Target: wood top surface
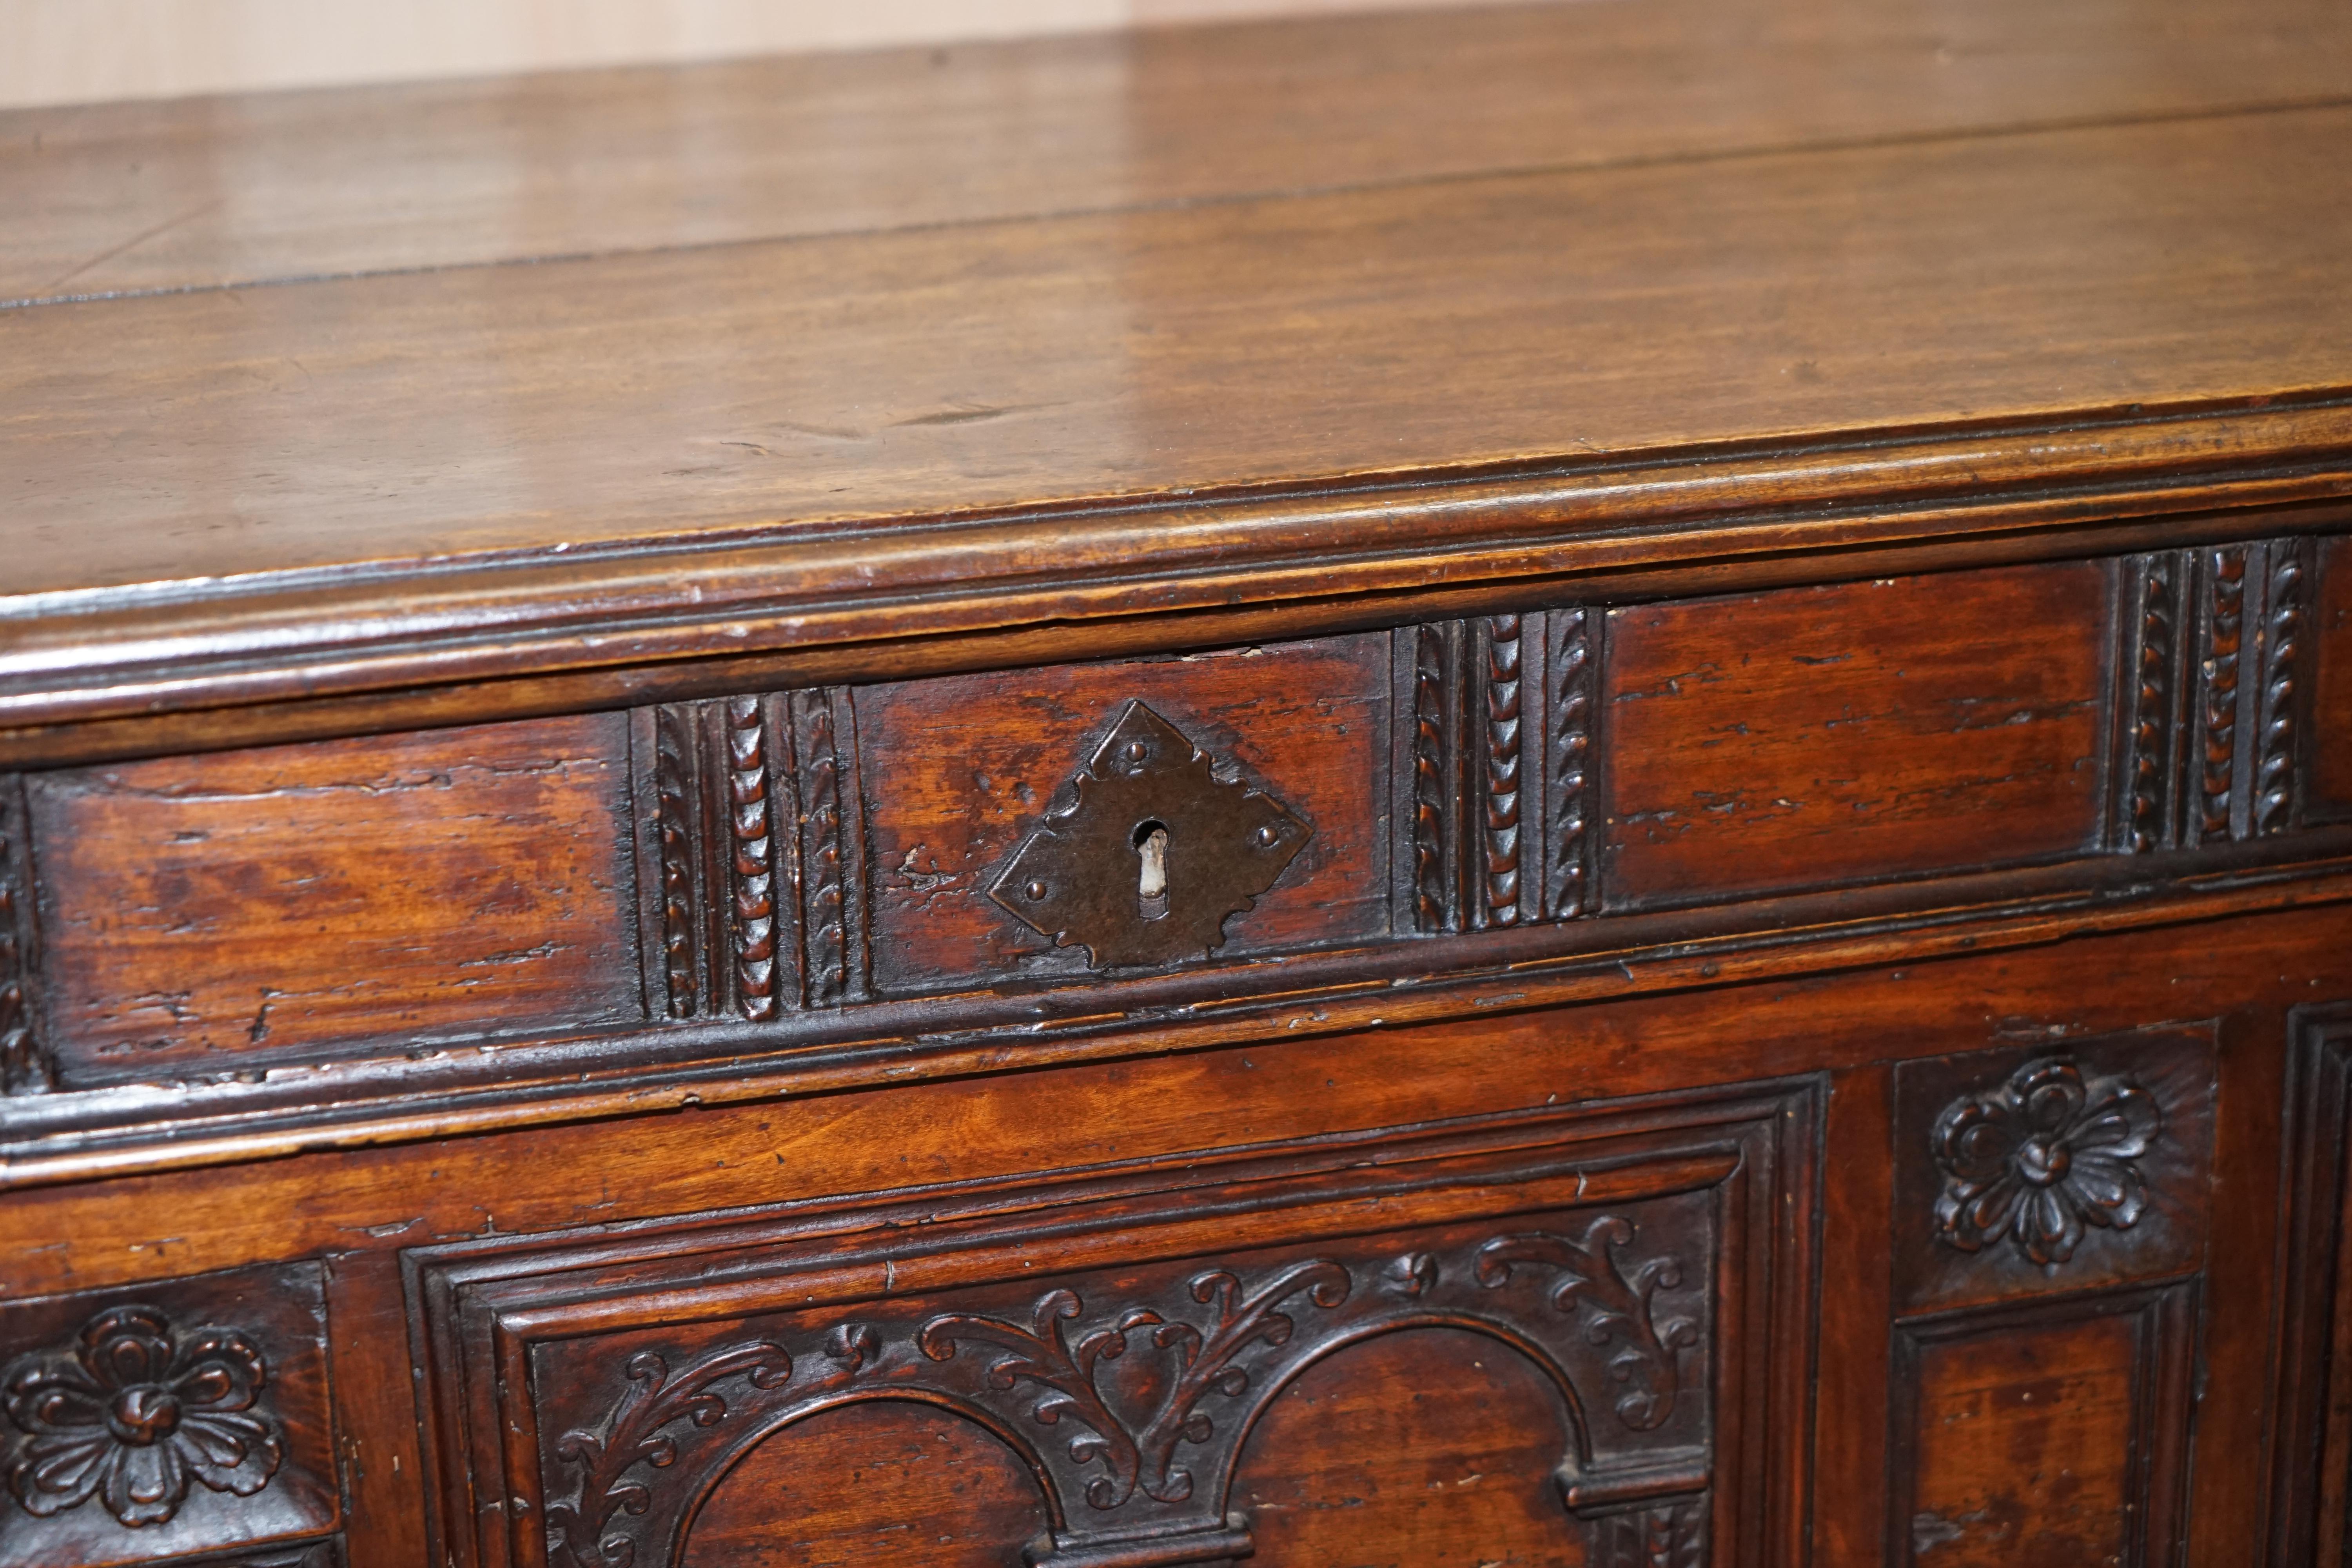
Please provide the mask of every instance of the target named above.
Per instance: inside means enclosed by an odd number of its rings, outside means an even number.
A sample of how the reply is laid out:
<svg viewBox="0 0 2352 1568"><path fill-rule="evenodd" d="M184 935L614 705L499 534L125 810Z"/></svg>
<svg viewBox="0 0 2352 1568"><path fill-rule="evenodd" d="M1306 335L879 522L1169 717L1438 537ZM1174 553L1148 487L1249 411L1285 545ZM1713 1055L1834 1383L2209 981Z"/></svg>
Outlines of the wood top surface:
<svg viewBox="0 0 2352 1568"><path fill-rule="evenodd" d="M1648 505L1680 517L2122 474L2255 484L2231 502L2346 494L2352 437L2352 13L2320 4L1875 6L1589 3L461 84L0 114L0 725L1446 581L1581 568Z"/></svg>

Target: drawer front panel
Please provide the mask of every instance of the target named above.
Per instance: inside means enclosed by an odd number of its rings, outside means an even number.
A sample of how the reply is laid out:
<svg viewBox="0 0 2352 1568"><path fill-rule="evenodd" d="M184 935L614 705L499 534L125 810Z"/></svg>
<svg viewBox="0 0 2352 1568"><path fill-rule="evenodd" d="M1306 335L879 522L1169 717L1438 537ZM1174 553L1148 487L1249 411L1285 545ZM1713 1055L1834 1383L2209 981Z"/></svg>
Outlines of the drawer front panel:
<svg viewBox="0 0 2352 1568"><path fill-rule="evenodd" d="M1608 616L1602 683L1606 713L1603 873L1609 907L1619 910L2058 858L2089 851L2100 838L2107 702L2106 566L2082 563L1938 577L1921 577L1620 610Z"/></svg>
<svg viewBox="0 0 2352 1568"><path fill-rule="evenodd" d="M1496 1529L1548 1555L1578 1561L1627 1532L1673 1534L1695 1558L1716 1540L1738 1562L1784 1562L1795 1500L1794 1455L1771 1436L1798 1421L1808 1314L1815 1092L1802 1086L1354 1140L1351 1146L1208 1158L1178 1187L1164 1173L1074 1177L961 1202L940 1197L623 1245L498 1242L419 1255L443 1485L460 1562L654 1564L884 1551L898 1561L1169 1563L1211 1563L1297 1539L1350 1552L1382 1549L1391 1525L1490 1542ZM1500 1463L1492 1483L1433 1495L1411 1477L1465 1475ZM1382 1509L1339 1510L1360 1481L1391 1497Z"/></svg>
<svg viewBox="0 0 2352 1568"><path fill-rule="evenodd" d="M2310 638L2316 650L2313 703L2300 717L2313 727L2314 757L2309 791L2309 813L2315 820L2338 821L2352 818L2352 540L2338 538L2320 542L2315 598L2309 618Z"/></svg>
<svg viewBox="0 0 2352 1568"><path fill-rule="evenodd" d="M928 1071L917 1059L1036 1047L1097 1051L1116 1029L1198 1039L1273 1015L1366 1023L1458 1011L1471 988L1547 1004L1764 967L1784 973L1882 940L2010 940L2057 908L2126 921L2155 902L2273 897L2342 874L2352 815L2336 803L2347 655L2343 541L2284 539L1650 605L1568 604L1207 653L728 696L593 715L0 778L0 1091L198 1079L205 1111L263 1104L294 1117L413 1092L497 1093L626 1077L631 1093L677 1063L759 1058L763 1073ZM96 1105L44 1113L45 1128L111 1114ZM349 1073L268 1072L331 1061Z"/></svg>
<svg viewBox="0 0 2352 1568"><path fill-rule="evenodd" d="M40 884L44 1010L60 1077L71 1086L152 1074L233 1071L373 1040L396 1042L643 1017L632 936L625 721L613 714L142 763L38 776L26 788Z"/></svg>
<svg viewBox="0 0 2352 1568"><path fill-rule="evenodd" d="M1221 900L1205 917L1235 911L1189 949L1189 957L1227 956L1385 936L1390 926L1383 795L1388 742L1389 638L1375 633L1187 659L1144 660L924 681L861 690L856 704L871 847L875 986L885 994L987 983L1019 975L1085 973L1092 926L1073 921L1060 947L1020 915L1025 901L991 897L1010 869L1021 886L1033 879L1015 856L1040 829L1052 830L1076 801L1075 783L1133 703L1141 703L1211 761L1211 769L1277 802L1303 829L1298 849L1269 887ZM1128 835L1153 810L1147 790L1117 843L1073 871L1139 900L1139 858ZM1194 891L1182 884L1187 860L1221 847L1187 841L1181 830L1165 847L1169 902L1180 907ZM1207 833L1244 805L1211 800L1202 819ZM1255 825L1235 821L1237 837Z"/></svg>

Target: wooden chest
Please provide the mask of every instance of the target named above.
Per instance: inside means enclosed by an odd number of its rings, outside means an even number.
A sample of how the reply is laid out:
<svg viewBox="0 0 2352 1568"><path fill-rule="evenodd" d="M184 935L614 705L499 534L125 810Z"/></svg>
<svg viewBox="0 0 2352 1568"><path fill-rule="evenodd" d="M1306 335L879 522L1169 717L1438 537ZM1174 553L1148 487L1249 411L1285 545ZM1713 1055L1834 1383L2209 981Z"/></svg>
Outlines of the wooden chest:
<svg viewBox="0 0 2352 1568"><path fill-rule="evenodd" d="M467 84L0 114L0 1568L769 1568L835 1563L1049 1568L2340 1563L2352 1465L2352 19L2328 6L1986 3L1937 13L1666 0L1371 17Z"/></svg>

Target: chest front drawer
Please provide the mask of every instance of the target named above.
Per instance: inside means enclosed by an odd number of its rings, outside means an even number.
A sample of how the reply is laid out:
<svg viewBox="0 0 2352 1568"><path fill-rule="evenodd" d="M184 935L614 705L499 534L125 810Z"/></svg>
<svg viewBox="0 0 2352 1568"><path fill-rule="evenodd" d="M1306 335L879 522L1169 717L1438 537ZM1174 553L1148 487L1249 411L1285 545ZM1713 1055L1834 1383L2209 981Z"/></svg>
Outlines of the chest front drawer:
<svg viewBox="0 0 2352 1568"><path fill-rule="evenodd" d="M1264 645L856 686L803 687L591 714L36 773L0 786L0 1062L17 1090L193 1080L261 1093L334 1093L486 1087L823 1046L889 1053L1147 1024L1191 1027L1297 996L1391 1020L1475 974L1525 976L1556 1001L1593 994L1707 946L1700 971L1875 920L2003 920L2019 894L2084 900L2273 857L2339 852L2348 832L2324 706L2346 682L2342 542L2288 538L2121 558L2055 562L1651 603L1566 602Z"/></svg>

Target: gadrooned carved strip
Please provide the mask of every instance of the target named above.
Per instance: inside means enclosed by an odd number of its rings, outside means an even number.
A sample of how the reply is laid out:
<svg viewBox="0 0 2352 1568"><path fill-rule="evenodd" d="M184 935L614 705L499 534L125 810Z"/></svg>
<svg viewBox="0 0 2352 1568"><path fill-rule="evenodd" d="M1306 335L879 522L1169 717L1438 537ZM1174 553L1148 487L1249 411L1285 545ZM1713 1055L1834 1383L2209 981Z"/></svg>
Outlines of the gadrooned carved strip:
<svg viewBox="0 0 2352 1568"><path fill-rule="evenodd" d="M2308 542L2295 538L2162 552L2133 558L2126 565L2121 636L2113 843L2123 852L2138 853L2284 834L2294 830L2302 745L2298 717L2307 655Z"/></svg>
<svg viewBox="0 0 2352 1568"><path fill-rule="evenodd" d="M667 1012L673 1018L693 1017L698 1010L699 976L695 866L700 836L695 749L695 709L690 705L667 705L655 710L655 818Z"/></svg>
<svg viewBox="0 0 2352 1568"><path fill-rule="evenodd" d="M2139 1165L2161 1139L2163 1118L2154 1097L2126 1077L2088 1078L2071 1058L2053 1057L2027 1063L1998 1088L1958 1099L1941 1112L1931 1134L1933 1157L1945 1181L1935 1212L1937 1237L1947 1245L1971 1253L2007 1239L2034 1264L2053 1273L2074 1257L2089 1229L2129 1230L2147 1206L2146 1183Z"/></svg>
<svg viewBox="0 0 2352 1568"><path fill-rule="evenodd" d="M1411 658L1396 692L1402 739L1396 755L1412 781L1400 801L1408 821L1398 852L1409 858L1412 929L1423 932L1503 928L1535 921L1576 919L1590 908L1591 818L1601 614L1592 608L1568 607L1405 627Z"/></svg>
<svg viewBox="0 0 2352 1568"><path fill-rule="evenodd" d="M1486 617L1479 640L1484 654L1481 755L1483 765L1481 864L1482 925L1499 927L1517 924L1520 917L1522 753L1522 616L1512 615Z"/></svg>
<svg viewBox="0 0 2352 1568"><path fill-rule="evenodd" d="M2127 742L2123 754L2117 845L2134 853L2169 847L2174 840L2172 802L2175 763L2183 560L2169 552L2134 562L2129 576L2133 600L2126 607L2128 647L2123 664L2127 673Z"/></svg>
<svg viewBox="0 0 2352 1568"><path fill-rule="evenodd" d="M835 691L824 689L792 692L789 700L800 808L803 961L807 1004L812 1006L836 1006L852 996L853 978L850 929L852 894L849 858L854 842L847 826L853 804L845 775L845 758Z"/></svg>
<svg viewBox="0 0 2352 1568"><path fill-rule="evenodd" d="M1706 1487L1706 1383L1702 1373L1713 1243L1706 1203L1668 1198L1614 1212L1498 1230L1457 1229L1423 1251L1367 1242L1270 1264L1208 1268L1105 1295L1084 1279L1038 1291L1019 1310L883 1301L800 1339L788 1332L715 1348L674 1372L660 1355L643 1352L626 1362L625 1386L601 1422L564 1432L551 1447L548 1517L550 1561L574 1568L617 1568L667 1558L691 1498L749 1445L801 1415L856 1397L920 1397L963 1412L1021 1450L1055 1493L1057 1552L1077 1561L1098 1541L1152 1539L1171 1564L1196 1560L1195 1548L1234 1531L1223 1502L1243 1437L1258 1409L1307 1364L1370 1333L1418 1325L1461 1326L1494 1334L1536 1360L1570 1396L1574 1431L1562 1483L1615 1508L1608 1478L1625 1471L1647 1491L1694 1492Z"/></svg>
<svg viewBox="0 0 2352 1568"><path fill-rule="evenodd" d="M133 1305L111 1309L89 1321L70 1350L22 1357L0 1379L0 1406L22 1436L5 1465L8 1488L20 1506L37 1518L48 1518L95 1500L126 1528L166 1523L177 1514L194 1483L243 1498L267 1487L283 1459L283 1435L275 1418L257 1407L268 1377L261 1352L245 1331L215 1326L178 1331L156 1308Z"/></svg>
<svg viewBox="0 0 2352 1568"><path fill-rule="evenodd" d="M1432 624L1411 628L1414 653L1410 713L1412 726L1411 749L1412 787L1411 824L1412 880L1416 928L1428 933L1451 929L1458 918L1450 885L1456 832L1458 789L1454 775L1452 714L1459 701L1448 626Z"/></svg>
<svg viewBox="0 0 2352 1568"><path fill-rule="evenodd" d="M652 854L662 948L658 970L664 1009L672 1018L772 1019L790 1007L838 1005L866 995L860 904L860 827L849 698L835 688L663 706L653 710Z"/></svg>
<svg viewBox="0 0 2352 1568"><path fill-rule="evenodd" d="M32 994L33 932L27 836L20 780L0 775L0 1095L45 1092L55 1085L52 1068L37 1034Z"/></svg>
<svg viewBox="0 0 2352 1568"><path fill-rule="evenodd" d="M1550 821L1549 825L1546 911L1554 920L1572 919L1583 914L1588 905L1591 792L1597 668L1596 634L1600 618L1598 611L1578 607L1551 611L1547 617L1550 641L1548 662L1550 689L1546 728Z"/></svg>
<svg viewBox="0 0 2352 1568"><path fill-rule="evenodd" d="M2252 836L2269 836L2287 831L2293 825L2295 776L2297 677L2304 616L2305 542L2299 540L2275 541L2267 547L2267 574L2250 826Z"/></svg>
<svg viewBox="0 0 2352 1568"><path fill-rule="evenodd" d="M2201 577L2203 585L2194 805L2186 841L2192 844L2231 838L2236 759L2239 695L2243 637L2247 546L2224 546L2203 552Z"/></svg>
<svg viewBox="0 0 2352 1568"><path fill-rule="evenodd" d="M727 784L731 857L731 936L734 952L737 999L744 1017L756 1020L772 1017L777 1010L775 868L763 704L755 697L737 697L726 700Z"/></svg>

